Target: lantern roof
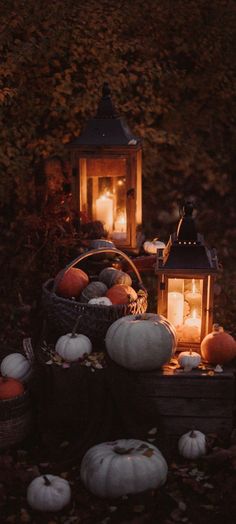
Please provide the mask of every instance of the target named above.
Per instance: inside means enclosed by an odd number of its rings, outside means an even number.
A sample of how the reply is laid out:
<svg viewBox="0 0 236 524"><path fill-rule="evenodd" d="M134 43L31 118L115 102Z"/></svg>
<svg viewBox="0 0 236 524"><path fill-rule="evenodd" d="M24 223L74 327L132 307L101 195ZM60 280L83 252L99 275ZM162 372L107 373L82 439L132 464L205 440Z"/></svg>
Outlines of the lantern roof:
<svg viewBox="0 0 236 524"><path fill-rule="evenodd" d="M67 147L72 148L79 148L83 146L136 146L140 147L141 139L137 137L132 133L124 119L118 113L112 101L110 88L108 83L104 82L102 90L102 96L98 105L96 115L88 121L80 136L68 144Z"/></svg>
<svg viewBox="0 0 236 524"><path fill-rule="evenodd" d="M191 270L197 272L209 273L216 272L219 268L217 256L215 249L209 249L204 242L204 237L197 232L195 223L192 215L194 207L191 202L186 202L183 207L183 214L178 224L176 233L172 234L163 253L163 260L157 262L157 271L173 270L178 272Z"/></svg>

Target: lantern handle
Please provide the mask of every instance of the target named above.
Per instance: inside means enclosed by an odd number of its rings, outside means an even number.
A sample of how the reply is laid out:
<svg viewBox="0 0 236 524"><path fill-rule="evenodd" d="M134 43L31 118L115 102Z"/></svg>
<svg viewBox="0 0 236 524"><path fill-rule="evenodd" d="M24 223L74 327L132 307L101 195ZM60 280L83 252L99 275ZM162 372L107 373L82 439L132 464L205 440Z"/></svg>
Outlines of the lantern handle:
<svg viewBox="0 0 236 524"><path fill-rule="evenodd" d="M58 277L54 279L54 283L52 291L55 292L59 283L62 279L65 274L79 262L94 255L103 253L104 254L112 254L116 253L116 254L121 256L128 262L135 274L137 278L139 285L145 292L146 290L144 286L139 272L137 268L130 258L122 251L115 248L100 248L96 249L93 249L81 254L68 264L64 269L59 272Z"/></svg>

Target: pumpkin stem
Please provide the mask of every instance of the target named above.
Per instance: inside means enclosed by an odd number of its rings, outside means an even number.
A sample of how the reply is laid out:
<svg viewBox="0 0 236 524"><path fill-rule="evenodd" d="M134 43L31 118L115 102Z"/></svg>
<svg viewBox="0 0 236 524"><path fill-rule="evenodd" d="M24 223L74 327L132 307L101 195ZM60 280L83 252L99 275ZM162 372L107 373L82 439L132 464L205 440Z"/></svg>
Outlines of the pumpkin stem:
<svg viewBox="0 0 236 524"><path fill-rule="evenodd" d="M196 438L196 434L194 430L195 429L192 429L189 435L189 437L194 438Z"/></svg>
<svg viewBox="0 0 236 524"><path fill-rule="evenodd" d="M47 486L51 485L51 483L47 476L45 475L43 475L43 478L46 486L47 484Z"/></svg>
<svg viewBox="0 0 236 524"><path fill-rule="evenodd" d="M192 355L192 348L189 349L189 354Z"/></svg>
<svg viewBox="0 0 236 524"><path fill-rule="evenodd" d="M79 315L74 325L70 336L72 337L70 338L75 338L77 336L76 332L78 327L81 316L82 315Z"/></svg>
<svg viewBox="0 0 236 524"><path fill-rule="evenodd" d="M214 323L213 326L213 332L217 332L217 333L225 331L224 330L224 328L217 323Z"/></svg>
<svg viewBox="0 0 236 524"><path fill-rule="evenodd" d="M113 448L113 451L118 454L123 455L128 454L134 449L132 448L124 448L117 446Z"/></svg>

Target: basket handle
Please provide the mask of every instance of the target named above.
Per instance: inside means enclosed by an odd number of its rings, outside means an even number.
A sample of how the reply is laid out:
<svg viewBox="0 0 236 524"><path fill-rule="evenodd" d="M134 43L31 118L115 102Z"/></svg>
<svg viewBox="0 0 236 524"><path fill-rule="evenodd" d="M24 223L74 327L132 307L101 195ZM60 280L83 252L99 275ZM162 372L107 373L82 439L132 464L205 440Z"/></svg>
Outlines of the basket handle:
<svg viewBox="0 0 236 524"><path fill-rule="evenodd" d="M145 289L139 272L135 265L129 257L123 252L115 248L99 248L97 249L93 249L88 251L88 252L80 254L78 257L71 262L59 273L59 277L56 279L54 279L54 283L52 291L55 292L57 287L57 286L63 277L67 272L67 271L73 267L79 262L94 255L104 253L115 253L122 256L129 264L134 272L140 285L144 289Z"/></svg>

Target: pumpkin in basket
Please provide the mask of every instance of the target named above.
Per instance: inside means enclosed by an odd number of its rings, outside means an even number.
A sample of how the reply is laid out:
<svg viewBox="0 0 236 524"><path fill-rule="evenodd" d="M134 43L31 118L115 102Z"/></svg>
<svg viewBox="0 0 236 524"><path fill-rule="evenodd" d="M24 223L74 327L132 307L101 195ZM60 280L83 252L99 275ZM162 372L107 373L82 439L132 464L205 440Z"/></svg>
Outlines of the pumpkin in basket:
<svg viewBox="0 0 236 524"><path fill-rule="evenodd" d="M128 286L132 286L132 280L129 274L126 273L121 270L111 267L107 267L102 270L99 274L99 280L107 285L108 289L109 288L117 284L123 284Z"/></svg>
<svg viewBox="0 0 236 524"><path fill-rule="evenodd" d="M118 364L128 369L145 371L159 368L169 361L176 348L176 336L174 328L165 317L156 314L148 313L137 315L127 315L115 321L108 329L105 339L106 348L110 357Z"/></svg>
<svg viewBox="0 0 236 524"><path fill-rule="evenodd" d="M228 333L224 331L223 327L217 324L213 324L213 332L205 336L201 343L201 354L203 359L213 364L226 364L236 358L236 342L234 338Z"/></svg>
<svg viewBox="0 0 236 524"><path fill-rule="evenodd" d="M84 303L88 303L91 299L97 298L105 295L108 289L106 285L102 282L98 281L94 281L94 282L89 283L83 290L79 298L79 301Z"/></svg>
<svg viewBox="0 0 236 524"><path fill-rule="evenodd" d="M135 290L130 286L123 284L117 284L108 289L106 295L114 305L124 304L128 304L133 301L137 300L137 294Z"/></svg>
<svg viewBox="0 0 236 524"><path fill-rule="evenodd" d="M62 336L58 339L55 346L55 350L65 361L69 362L73 362L79 359L79 358L83 358L86 354L90 354L92 351L92 344L89 338L82 334L78 334L73 332Z"/></svg>
<svg viewBox="0 0 236 524"><path fill-rule="evenodd" d="M25 356L20 353L11 353L2 360L0 369L2 375L8 377L17 379L23 382L28 381L31 376L32 372L32 367L31 363Z"/></svg>
<svg viewBox="0 0 236 524"><path fill-rule="evenodd" d="M22 383L18 380L13 378L4 377L0 377L0 400L10 399L21 395L24 393L24 387Z"/></svg>
<svg viewBox="0 0 236 524"><path fill-rule="evenodd" d="M72 267L68 271L64 272L64 270L60 271L55 277L56 293L60 296L65 298L69 298L73 297L78 298L82 291L89 283L89 278L87 274L81 269Z"/></svg>
<svg viewBox="0 0 236 524"><path fill-rule="evenodd" d="M111 306L112 304L111 300L107 297L105 296L100 296L102 297L93 298L89 300L88 304L100 306Z"/></svg>
<svg viewBox="0 0 236 524"><path fill-rule="evenodd" d="M157 488L161 486L165 483L167 477L168 469L167 463L162 454L155 445L136 439L118 439L117 441L100 443L90 448L83 457L81 464L80 473L81 479L89 491L99 497L107 498L109 497L114 498L130 494L134 494Z"/></svg>

